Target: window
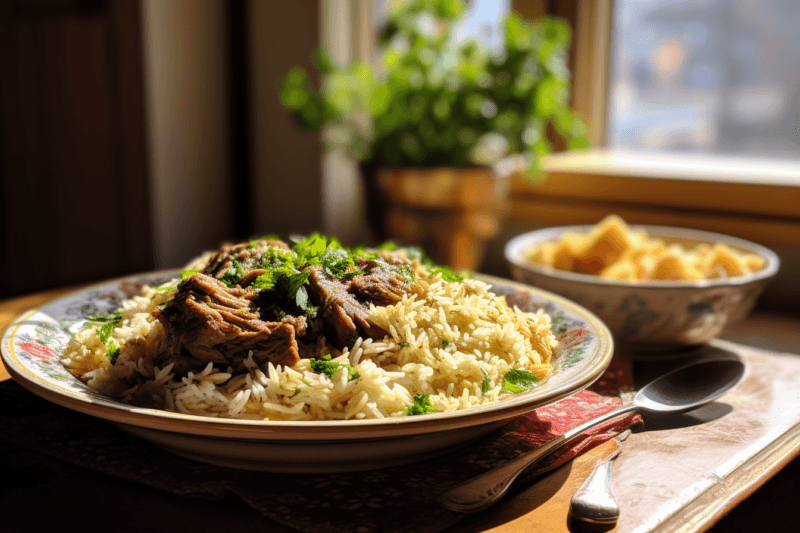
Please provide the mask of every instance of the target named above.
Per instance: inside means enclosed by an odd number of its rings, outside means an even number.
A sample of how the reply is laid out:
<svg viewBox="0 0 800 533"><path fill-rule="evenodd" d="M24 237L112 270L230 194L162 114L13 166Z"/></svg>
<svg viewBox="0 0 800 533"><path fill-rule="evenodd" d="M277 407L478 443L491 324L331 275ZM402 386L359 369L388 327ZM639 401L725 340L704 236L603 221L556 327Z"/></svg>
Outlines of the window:
<svg viewBox="0 0 800 533"><path fill-rule="evenodd" d="M533 184L519 180L513 190L512 219L520 225L553 225L596 222L605 213L613 211L635 223L686 226L740 236L772 246L800 247L800 78L800 56L796 51L800 42L800 4L791 1L701 0L694 2L627 0L576 0L565 13L574 15L574 106L589 120L596 146L587 152L554 154L545 164L548 178Z"/></svg>
<svg viewBox="0 0 800 533"><path fill-rule="evenodd" d="M800 4L792 0L704 0L693 2L619 0L614 4L608 130L610 146L634 149L667 150L755 157L800 158L800 53Z"/></svg>

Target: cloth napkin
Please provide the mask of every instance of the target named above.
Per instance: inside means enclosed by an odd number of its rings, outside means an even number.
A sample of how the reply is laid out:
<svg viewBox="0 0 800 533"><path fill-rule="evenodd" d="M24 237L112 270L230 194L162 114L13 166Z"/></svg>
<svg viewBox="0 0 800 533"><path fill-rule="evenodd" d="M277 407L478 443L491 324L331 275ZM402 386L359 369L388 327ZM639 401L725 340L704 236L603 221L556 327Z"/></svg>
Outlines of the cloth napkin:
<svg viewBox="0 0 800 533"><path fill-rule="evenodd" d="M63 461L138 482L187 497L220 498L232 493L263 514L285 525L308 533L325 532L440 532L465 516L449 511L437 505L435 496L449 488L553 439L568 430L620 406L620 378L626 376L613 365L597 385L559 402L513 419L506 425L468 446L422 463L371 471L341 474L299 475L250 472L203 464L174 455L124 432L102 420L69 410L43 400L10 381L0 384L0 405L6 406L0 413L0 438ZM533 471L526 472L516 486L556 468L641 421L637 414L602 424L586 433Z"/></svg>

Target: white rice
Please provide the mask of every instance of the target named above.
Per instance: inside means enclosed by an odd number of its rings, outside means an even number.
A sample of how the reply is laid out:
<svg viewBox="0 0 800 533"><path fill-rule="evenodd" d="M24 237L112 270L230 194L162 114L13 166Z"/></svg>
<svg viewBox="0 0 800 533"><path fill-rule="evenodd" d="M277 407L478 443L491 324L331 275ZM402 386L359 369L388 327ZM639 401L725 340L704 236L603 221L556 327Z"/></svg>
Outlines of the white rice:
<svg viewBox="0 0 800 533"><path fill-rule="evenodd" d="M159 342L166 332L153 314L159 304L167 301L175 294L146 287L142 295L122 303L123 320L109 338L122 350L113 365L109 362L106 346L99 340L96 327L90 327L72 336L61 362L92 389L123 402L201 416L270 420L358 419L403 416L403 411L414 402L414 394L427 394L433 407L441 413L498 401L506 372L511 368L531 371L540 381L550 372L550 359L557 343L550 329L550 318L542 312L528 313L509 308L504 299L492 295L487 284L470 278L455 284L417 268L417 280L424 296L410 295L394 306L370 307L370 319L389 333L384 339L358 338L351 349L337 350L321 339L313 345L300 344L302 360L287 369L268 363L259 367L250 355L245 363L248 373L235 376L209 363L203 370L177 378L171 364L163 368L152 365ZM320 359L330 353L334 362L351 365L360 377L349 381L347 369L342 366L333 378L312 372L309 357ZM487 375L490 383L487 393L481 392L481 385Z"/></svg>

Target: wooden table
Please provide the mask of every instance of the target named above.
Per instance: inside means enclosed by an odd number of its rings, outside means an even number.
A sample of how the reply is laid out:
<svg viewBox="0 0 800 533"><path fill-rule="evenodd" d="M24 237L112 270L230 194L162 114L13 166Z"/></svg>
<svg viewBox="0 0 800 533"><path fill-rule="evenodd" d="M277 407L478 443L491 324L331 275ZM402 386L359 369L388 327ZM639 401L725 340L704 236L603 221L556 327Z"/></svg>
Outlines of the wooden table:
<svg viewBox="0 0 800 533"><path fill-rule="evenodd" d="M66 530L101 531L112 529L118 532L151 530L153 518L158 521L158 530L189 527L198 532L256 528L280 532L293 531L263 516L234 497L213 501L183 498L111 476L60 463L36 453L3 443L0 449L0 471L3 475L0 520L0 531L42 531L55 529L56 525ZM569 499L591 470L597 460L609 454L617 446L613 440L572 461L514 497L455 525L451 531L493 531L503 533L522 531L575 531L592 529L569 522L567 510ZM752 479L744 481L744 488L699 529L706 529L723 513L739 503L731 518L724 518L713 529L725 531L762 529L766 522L779 531L794 525L793 503L800 485L800 459L790 463L769 482L783 464L752 472ZM745 324L725 336L731 340L777 350L796 352L800 349L800 317L762 314L754 314ZM71 288L47 291L0 302L0 333L22 312L76 289ZM0 381L11 378L0 363ZM140 508L142 512L121 510ZM41 502L47 494L47 505ZM86 498L73 498L84 493ZM551 495L544 499L539 494Z"/></svg>

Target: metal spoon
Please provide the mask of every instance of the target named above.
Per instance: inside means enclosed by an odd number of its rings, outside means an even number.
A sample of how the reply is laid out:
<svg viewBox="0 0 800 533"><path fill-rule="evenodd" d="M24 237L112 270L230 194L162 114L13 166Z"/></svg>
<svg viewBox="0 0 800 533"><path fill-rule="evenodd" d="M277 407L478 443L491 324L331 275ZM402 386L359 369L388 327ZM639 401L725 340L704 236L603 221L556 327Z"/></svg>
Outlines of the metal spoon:
<svg viewBox="0 0 800 533"><path fill-rule="evenodd" d="M604 422L635 411L640 411L657 414L676 414L686 412L711 402L726 393L738 383L744 374L745 366L740 360L716 359L703 361L677 369L658 378L641 389L631 403L579 426L536 449L528 452L495 469L480 475L441 494L438 499L439 503L448 509L459 512L475 512L487 508L504 496L515 479L532 464L542 459L585 431Z"/></svg>
<svg viewBox="0 0 800 533"><path fill-rule="evenodd" d="M617 449L611 454L598 462L588 477L574 494L570 502L569 514L588 523L607 524L616 522L620 514L620 508L611 491L610 483L613 460L622 452L621 444L630 434L631 430L626 430L615 438L618 444Z"/></svg>

